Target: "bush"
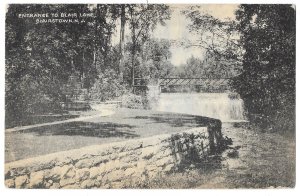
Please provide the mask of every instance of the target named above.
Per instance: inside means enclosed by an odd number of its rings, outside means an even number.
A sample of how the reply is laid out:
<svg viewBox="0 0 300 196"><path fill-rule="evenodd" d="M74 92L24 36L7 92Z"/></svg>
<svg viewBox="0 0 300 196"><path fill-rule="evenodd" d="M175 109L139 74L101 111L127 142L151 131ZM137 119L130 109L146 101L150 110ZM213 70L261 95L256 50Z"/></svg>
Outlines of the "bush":
<svg viewBox="0 0 300 196"><path fill-rule="evenodd" d="M122 84L122 80L118 76L114 70L110 69L108 69L98 75L98 79L95 82L90 92L90 96L92 100L97 100L104 101L119 97L126 91L124 84Z"/></svg>
<svg viewBox="0 0 300 196"><path fill-rule="evenodd" d="M142 95L128 94L122 96L122 107L125 107L133 109L149 109L149 103L147 97Z"/></svg>

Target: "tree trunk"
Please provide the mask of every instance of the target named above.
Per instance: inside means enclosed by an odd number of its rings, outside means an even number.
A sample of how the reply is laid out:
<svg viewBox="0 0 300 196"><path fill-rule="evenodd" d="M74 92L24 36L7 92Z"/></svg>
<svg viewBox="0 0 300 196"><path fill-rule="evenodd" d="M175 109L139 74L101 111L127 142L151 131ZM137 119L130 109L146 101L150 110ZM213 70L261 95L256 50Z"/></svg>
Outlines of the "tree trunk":
<svg viewBox="0 0 300 196"><path fill-rule="evenodd" d="M136 47L135 49L136 43L136 32L135 25L133 19L133 11L131 8L130 12L131 10L131 18L132 32L131 39L132 37L132 42L131 55L132 53L131 58L131 85L133 93L134 93L134 81L135 75L134 77L135 71L135 62L134 64L135 59Z"/></svg>
<svg viewBox="0 0 300 196"><path fill-rule="evenodd" d="M125 25L126 21L125 14L125 4L122 4L121 7L121 22L120 39L120 57L119 72L122 79L123 75L123 71L124 55L124 45L125 29Z"/></svg>
<svg viewBox="0 0 300 196"><path fill-rule="evenodd" d="M135 58L135 47L133 44L132 55L131 61L132 67L132 84L131 84L134 91L134 85L135 71L135 62L134 64Z"/></svg>

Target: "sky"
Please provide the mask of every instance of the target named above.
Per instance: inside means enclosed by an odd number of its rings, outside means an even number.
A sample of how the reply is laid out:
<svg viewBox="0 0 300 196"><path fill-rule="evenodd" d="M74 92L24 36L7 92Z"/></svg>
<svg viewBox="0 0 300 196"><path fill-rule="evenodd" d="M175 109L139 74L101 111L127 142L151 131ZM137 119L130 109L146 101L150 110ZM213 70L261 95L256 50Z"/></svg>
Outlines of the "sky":
<svg viewBox="0 0 300 196"><path fill-rule="evenodd" d="M171 5L170 7L172 11L171 20L167 21L165 26L158 25L156 29L155 29L153 33L153 37L160 39L164 39L181 40L188 39L193 40L197 39L197 35L195 35L189 32L188 27L190 20L180 13L182 10L187 9L191 5ZM203 49L194 47L190 48L179 47L177 46L172 46L171 48L172 56L171 61L174 66L179 66L186 62L187 59L192 56L197 57L203 60L204 54L203 56L204 51ZM217 18L222 19L230 18L231 19L236 19L234 14L239 5L235 4L224 4L220 5L214 4L201 4L201 10Z"/></svg>
<svg viewBox="0 0 300 196"><path fill-rule="evenodd" d="M177 41L189 39L192 40L196 40L198 36L189 32L188 27L190 20L184 16L181 12L182 11L189 8L190 5L178 4L172 4L168 6L170 6L171 11L171 19L166 21L166 25L164 26L158 24L156 28L152 33L152 37L158 39L162 39L177 40ZM183 64L192 56L202 59L204 58L204 50L200 48L194 47L186 48L181 46L172 45L170 49L172 54L170 61L175 66L179 66ZM200 10L220 19L224 19L228 18L231 19L235 19L235 10L238 8L238 4L200 4L201 6ZM119 43L119 29L117 29L112 39L113 45ZM129 29L125 29L125 32L129 32Z"/></svg>
<svg viewBox="0 0 300 196"><path fill-rule="evenodd" d="M165 21L166 25L164 26L158 24L154 31L152 33L152 37L158 39L162 39L177 40L177 41L189 39L190 40L196 40L197 36L189 32L188 27L190 20L183 15L181 11L188 9L191 5L179 4L169 4L171 11L172 11L170 20ZM187 48L178 46L172 45L170 49L172 54L170 61L175 66L179 66L183 64L192 56L202 59L204 58L204 50L200 48L194 47ZM238 7L238 4L197 4L201 6L200 10L209 14L215 17L223 20L227 18L234 20L235 18L235 11ZM118 28L119 25L117 25L117 29L112 38L113 45L119 44L119 34L120 30ZM130 31L127 26L125 29L125 35Z"/></svg>

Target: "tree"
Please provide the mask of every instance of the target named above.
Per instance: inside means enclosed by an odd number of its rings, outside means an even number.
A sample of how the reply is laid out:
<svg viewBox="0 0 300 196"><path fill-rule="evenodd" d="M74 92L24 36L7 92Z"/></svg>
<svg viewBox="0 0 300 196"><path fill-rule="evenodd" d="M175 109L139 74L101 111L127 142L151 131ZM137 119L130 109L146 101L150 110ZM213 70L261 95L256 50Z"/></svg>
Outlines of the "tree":
<svg viewBox="0 0 300 196"><path fill-rule="evenodd" d="M111 39L111 35L115 27L114 21L117 19L113 5L97 5L93 7L86 5L74 5L70 4L66 5L61 4L57 5L23 5L13 4L8 6L8 11L6 17L6 108L7 116L16 119L35 113L41 108L46 108L40 105L44 102L51 102L48 112L53 112L53 109L59 109L59 102L65 101L65 85L72 74L78 75L83 85L82 87L88 89L92 86L100 71L114 60L108 55L112 55ZM35 19L29 18L19 18L18 13L78 13L94 13L95 17L88 18L86 22L70 23L44 23L36 24Z"/></svg>
<svg viewBox="0 0 300 196"><path fill-rule="evenodd" d="M169 6L161 4L162 5L156 4L132 4L128 6L129 19L129 25L131 32L131 84L133 87L134 83L136 60L136 53L139 49L145 42L148 39L150 30L154 29L158 23L165 24L164 21L170 18Z"/></svg>
<svg viewBox="0 0 300 196"><path fill-rule="evenodd" d="M140 62L138 66L136 67L137 71L136 76L142 78L157 79L168 75L173 67L173 66L170 61L171 55L171 53L170 49L171 45L169 41L164 39L159 40L155 39L149 39L149 40L145 42L138 53L140 57Z"/></svg>
<svg viewBox="0 0 300 196"><path fill-rule="evenodd" d="M261 127L273 130L289 131L293 131L295 127L295 37L295 9L290 5L241 5L236 13L236 17L239 22L238 30L241 34L241 42L245 52L243 56L243 73L233 80L233 87L237 90L244 100L247 109L250 114L250 120L259 123Z"/></svg>
<svg viewBox="0 0 300 196"><path fill-rule="evenodd" d="M229 64L229 62L225 61L220 65L218 60L217 60L215 56L211 55L206 55L204 59L205 60L192 56L188 59L187 59L186 63L181 65L181 66L174 68L177 70L171 74L181 77L202 78L228 78L234 76L235 76L239 73L234 69L230 69L231 67L230 65L226 65L226 69L224 69L224 64Z"/></svg>
<svg viewBox="0 0 300 196"><path fill-rule="evenodd" d="M187 47L196 47L201 48L205 50L205 55L206 63L209 63L212 71L215 72L223 72L230 76L234 74L238 74L241 72L241 68L243 49L239 41L239 33L237 30L237 22L228 19L226 20L221 20L210 15L200 10L201 6L191 6L188 10L184 10L183 13L191 20L191 24L189 26L189 31L197 36L197 40L186 40L181 44Z"/></svg>

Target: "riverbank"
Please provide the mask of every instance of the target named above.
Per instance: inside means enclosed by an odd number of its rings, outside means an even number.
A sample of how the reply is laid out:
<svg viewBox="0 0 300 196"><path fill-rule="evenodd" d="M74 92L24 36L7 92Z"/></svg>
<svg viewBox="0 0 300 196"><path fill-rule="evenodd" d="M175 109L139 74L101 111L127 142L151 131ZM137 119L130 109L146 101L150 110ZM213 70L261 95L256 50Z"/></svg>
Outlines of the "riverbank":
<svg viewBox="0 0 300 196"><path fill-rule="evenodd" d="M149 137L156 135L179 132L188 129L201 126L205 127L210 120L210 118L193 116L191 115L160 112L155 111L123 108L111 108L111 115L95 115L78 118L80 119L64 122L51 123L44 126L40 126L26 127L26 129L19 127L18 130L10 131L6 131L5 136L5 161L9 162L51 153L79 148L91 145L97 145L106 143L122 141L130 139Z"/></svg>
<svg viewBox="0 0 300 196"><path fill-rule="evenodd" d="M231 149L226 150L218 157L213 158L214 165L211 160L199 167L193 165L189 168L181 172L172 173L167 177L158 178L145 184L143 188L197 188L201 189L212 188L268 188L291 188L295 186L296 174L295 170L296 164L295 156L296 148L295 138L291 137L287 137L274 133L263 133L257 130L234 126L234 123L223 123L223 127L222 131L224 135L232 138L233 142Z"/></svg>
<svg viewBox="0 0 300 196"><path fill-rule="evenodd" d="M192 165L184 170L171 173L169 175L147 181L137 186L123 188L269 188L292 187L295 185L295 138L291 136L282 135L275 133L263 133L256 129L237 125L243 125L243 123L222 123L222 134L232 139L233 143L230 148L212 160L208 160L200 165ZM197 122L188 115L123 108L115 108L112 115L100 117L87 118L77 122L72 122L42 127L37 127L20 131L6 133L5 150L5 161L8 162L41 155L93 145L148 137L165 133L174 133L197 126Z"/></svg>

